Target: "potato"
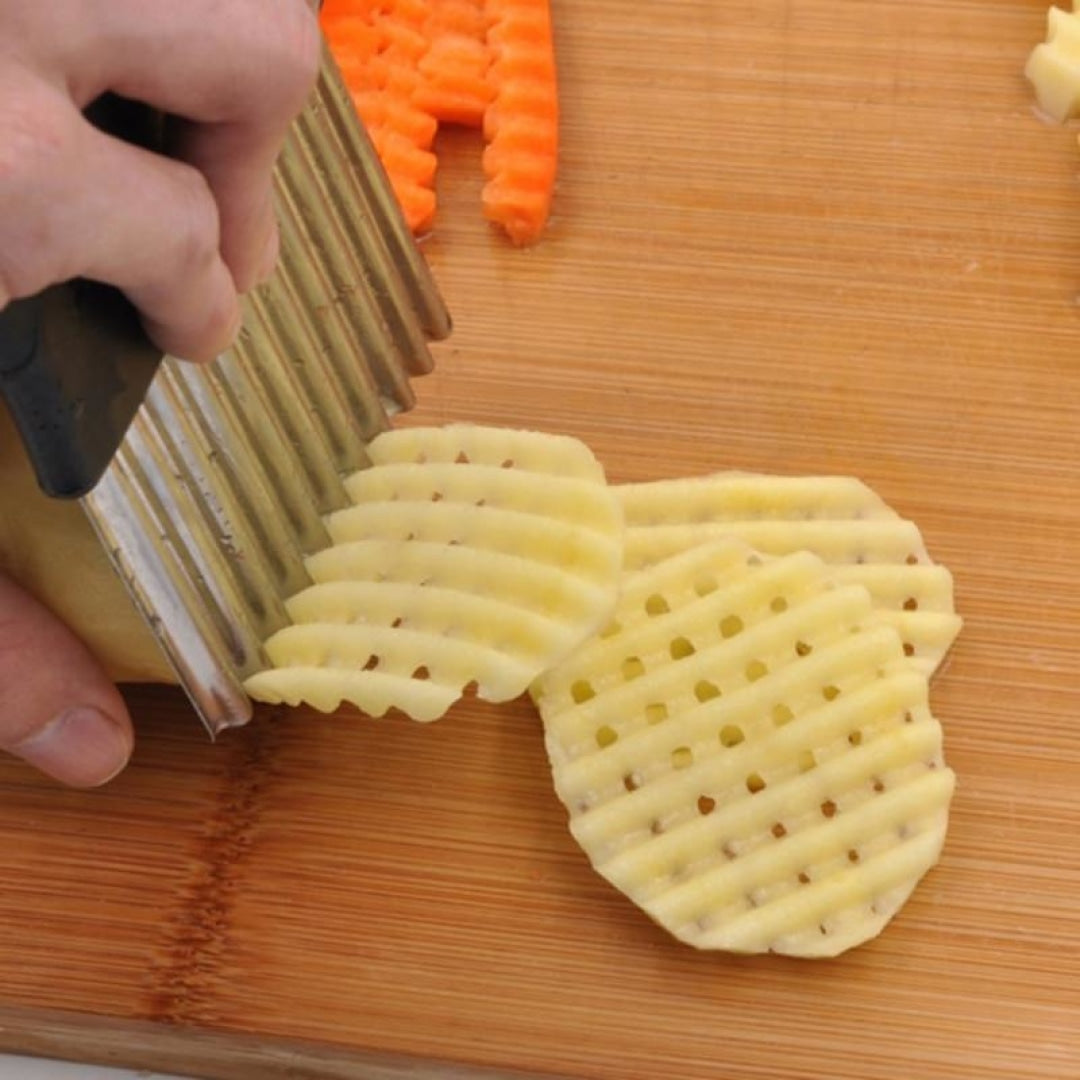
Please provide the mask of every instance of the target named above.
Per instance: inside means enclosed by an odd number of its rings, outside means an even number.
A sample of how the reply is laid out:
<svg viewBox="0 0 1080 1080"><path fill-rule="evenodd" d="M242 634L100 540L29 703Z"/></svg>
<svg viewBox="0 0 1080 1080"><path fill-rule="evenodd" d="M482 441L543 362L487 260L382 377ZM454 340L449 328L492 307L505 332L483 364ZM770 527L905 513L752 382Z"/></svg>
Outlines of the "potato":
<svg viewBox="0 0 1080 1080"><path fill-rule="evenodd" d="M79 504L46 497L39 489L7 411L0 408L0 566L51 609L88 645L114 679L123 682L176 682L174 674L110 564Z"/></svg>

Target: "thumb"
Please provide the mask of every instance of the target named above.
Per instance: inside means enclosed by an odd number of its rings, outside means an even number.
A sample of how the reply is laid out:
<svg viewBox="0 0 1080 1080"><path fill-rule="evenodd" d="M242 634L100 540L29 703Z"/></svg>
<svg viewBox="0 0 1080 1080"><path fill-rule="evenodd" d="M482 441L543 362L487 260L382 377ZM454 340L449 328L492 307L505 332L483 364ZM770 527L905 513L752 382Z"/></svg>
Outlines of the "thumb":
<svg viewBox="0 0 1080 1080"><path fill-rule="evenodd" d="M53 614L5 576L0 573L0 750L8 751L61 782L78 787L93 787L106 782L125 767L134 745L130 720L123 699L86 648Z"/></svg>

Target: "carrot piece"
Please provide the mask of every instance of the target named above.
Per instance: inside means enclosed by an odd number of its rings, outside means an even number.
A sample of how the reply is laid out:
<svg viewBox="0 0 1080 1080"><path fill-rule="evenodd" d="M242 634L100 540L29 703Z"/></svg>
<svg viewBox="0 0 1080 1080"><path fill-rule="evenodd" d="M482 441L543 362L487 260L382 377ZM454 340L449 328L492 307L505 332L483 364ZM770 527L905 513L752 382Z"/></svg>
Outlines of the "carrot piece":
<svg viewBox="0 0 1080 1080"><path fill-rule="evenodd" d="M377 54L369 57L350 55L343 56L339 68L346 85L353 94L366 90L379 90L384 87L389 76L389 63L385 58Z"/></svg>
<svg viewBox="0 0 1080 1080"><path fill-rule="evenodd" d="M433 182L437 166L435 155L430 152L419 149L398 133L385 128L379 139L381 155L393 177L401 179L403 183L413 184L422 187L428 187Z"/></svg>
<svg viewBox="0 0 1080 1080"><path fill-rule="evenodd" d="M437 128L437 122L427 114L415 108L391 100L386 106L384 124L420 149L427 150L432 146Z"/></svg>
<svg viewBox="0 0 1080 1080"><path fill-rule="evenodd" d="M324 0L320 13L320 19L324 27L327 23L336 21L340 19L356 18L367 19L378 5L378 0Z"/></svg>
<svg viewBox="0 0 1080 1080"><path fill-rule="evenodd" d="M455 123L472 127L481 127L486 109L495 94L487 78L491 55L484 44L456 33L446 33L435 39L418 66L423 80L414 99L417 105L441 122Z"/></svg>
<svg viewBox="0 0 1080 1080"><path fill-rule="evenodd" d="M410 229L415 233L426 231L433 221L436 204L433 186L437 163L435 155L414 145L401 134L392 130L383 129L373 134L373 141Z"/></svg>
<svg viewBox="0 0 1080 1080"><path fill-rule="evenodd" d="M384 37L383 53L406 58L414 65L428 52L429 43L422 30L422 25L414 25L384 15L378 17L375 24Z"/></svg>
<svg viewBox="0 0 1080 1080"><path fill-rule="evenodd" d="M486 10L491 19L486 39L493 57L488 76L495 95L485 115L484 128L488 144L483 159L487 179L482 198L485 217L502 227L513 243L524 246L538 240L549 217L557 166L559 112L553 37L548 0L486 0Z"/></svg>
<svg viewBox="0 0 1080 1080"><path fill-rule="evenodd" d="M425 32L434 43L441 35L449 34L458 35L479 42L483 42L489 23L485 8L485 0L434 0L433 4L425 25Z"/></svg>
<svg viewBox="0 0 1080 1080"><path fill-rule="evenodd" d="M369 131L412 228L427 229L435 212L434 178L437 161L430 151L439 122L482 127L487 145L482 160L487 181L483 195L483 213L517 244L531 244L540 237L550 212L558 154L558 101L549 0L327 0L322 9L322 24L359 113Z"/></svg>
<svg viewBox="0 0 1080 1080"><path fill-rule="evenodd" d="M383 39L383 33L368 20L354 15L343 15L333 20L323 19L323 26L332 36L335 48L340 47L348 56L365 57L376 54Z"/></svg>
<svg viewBox="0 0 1080 1080"><path fill-rule="evenodd" d="M434 178L437 162L430 150L438 122L412 101L422 80L416 65L429 48L423 29L431 13L432 0L333 0L322 7L321 24L354 103L383 164L409 227L416 233L429 229L435 212Z"/></svg>
<svg viewBox="0 0 1080 1080"><path fill-rule="evenodd" d="M423 30L430 43L428 51L420 61L419 68L423 81L415 99L418 105L442 122L480 127L485 110L494 95L486 77L492 56L485 38L488 21L484 11L484 0L435 0Z"/></svg>
<svg viewBox="0 0 1080 1080"><path fill-rule="evenodd" d="M387 104L383 95L376 90L369 91L351 91L351 98L358 114L371 135L375 129L380 129L385 126L387 113Z"/></svg>
<svg viewBox="0 0 1080 1080"><path fill-rule="evenodd" d="M495 151L490 150L496 131L499 135L498 147L500 152L504 150L518 152L525 154L543 153L554 160L557 153L557 141L556 132L547 124L539 126L528 116L505 116L493 108L485 115L485 137L488 141L488 148L485 152L495 156Z"/></svg>
<svg viewBox="0 0 1080 1080"><path fill-rule="evenodd" d="M422 26L430 14L432 4L439 0L375 0L374 6L377 14L385 18L389 18L401 23L416 26Z"/></svg>

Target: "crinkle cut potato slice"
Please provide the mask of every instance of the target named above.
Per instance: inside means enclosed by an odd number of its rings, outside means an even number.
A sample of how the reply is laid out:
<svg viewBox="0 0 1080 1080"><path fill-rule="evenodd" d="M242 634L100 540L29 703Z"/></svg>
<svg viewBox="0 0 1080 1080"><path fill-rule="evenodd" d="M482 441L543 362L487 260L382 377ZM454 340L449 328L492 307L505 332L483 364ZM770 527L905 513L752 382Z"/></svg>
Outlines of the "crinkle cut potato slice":
<svg viewBox="0 0 1080 1080"><path fill-rule="evenodd" d="M695 478L624 485L615 488L626 515L626 566L636 570L710 539L735 536L764 554L781 555L808 549L835 567L836 580L863 584L871 593L880 620L896 628L911 663L930 676L939 668L961 628L962 619L955 613L951 572L930 560L917 525L901 518L877 494L859 480L847 477L786 477L744 473L720 473Z"/></svg>
<svg viewBox="0 0 1080 1080"><path fill-rule="evenodd" d="M942 759L942 730L928 709L928 679L907 661L897 630L874 620L872 596L861 583L836 583L820 558L805 551L769 558L730 538L699 546L629 576L610 626L533 685L557 792L569 812L571 832L599 872L674 936L698 948L811 957L834 956L877 935L939 857L955 778Z"/></svg>
<svg viewBox="0 0 1080 1080"><path fill-rule="evenodd" d="M395 706L417 720L433 720L444 714L471 683L481 698L496 702L518 697L539 674L568 654L607 620L615 604L622 563L622 513L597 460L583 443L569 437L455 424L449 427L403 429L378 436L368 449L372 465L348 478L347 489L353 505L328 517L332 545L307 560L314 585L290 599L287 606L293 624L271 637L265 646L273 667L247 680L247 691L257 700L309 705L330 713L346 701L375 717Z"/></svg>

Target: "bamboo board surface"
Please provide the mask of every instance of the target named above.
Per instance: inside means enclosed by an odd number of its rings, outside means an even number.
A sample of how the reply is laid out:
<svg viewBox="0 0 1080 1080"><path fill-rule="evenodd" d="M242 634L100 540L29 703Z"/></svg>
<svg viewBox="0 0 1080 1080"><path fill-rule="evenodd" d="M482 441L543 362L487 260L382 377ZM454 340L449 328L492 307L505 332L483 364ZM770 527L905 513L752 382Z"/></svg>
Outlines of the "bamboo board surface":
<svg viewBox="0 0 1080 1080"><path fill-rule="evenodd" d="M595 876L567 834L531 707L464 704L434 726L264 711L249 728L208 746L178 693L162 688L130 691L141 735L133 767L101 793L62 792L12 761L0 761L0 1047L191 1072L209 1078L427 1077L489 1070L596 1078L868 1080L1080 1078L1080 322L1080 156L1073 135L1038 123L1020 70L1043 29L1044 5L1026 0L659 0L556 0L565 141L556 222L539 249L516 253L480 223L478 143L467 133L444 137L438 231L426 247L458 325L406 423L467 420L565 431L587 439L617 482L730 468L858 474L922 527L932 554L953 570L966 627L932 695L959 783L945 856L881 939L834 962L725 958L678 946Z"/></svg>

